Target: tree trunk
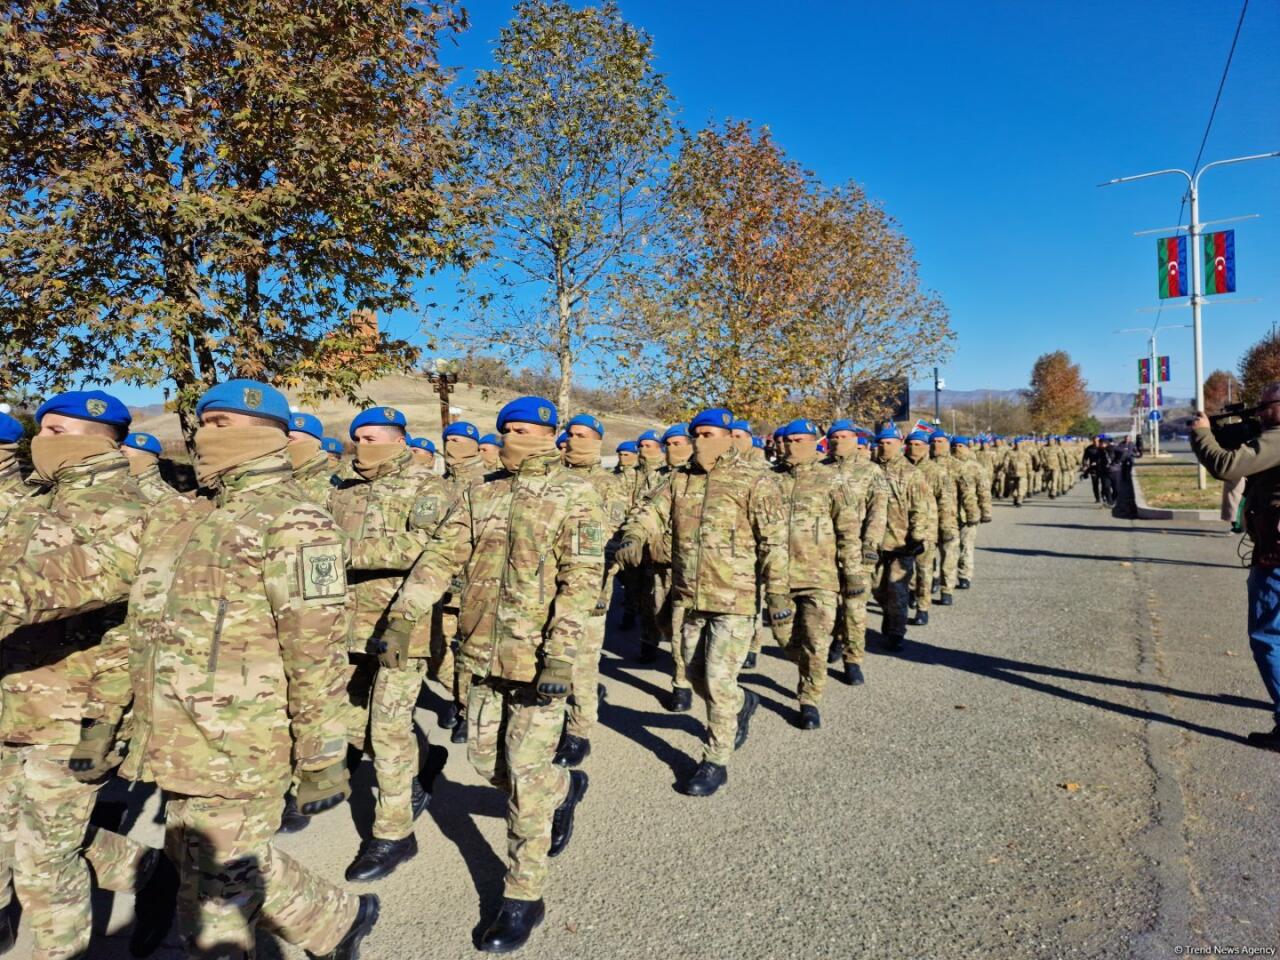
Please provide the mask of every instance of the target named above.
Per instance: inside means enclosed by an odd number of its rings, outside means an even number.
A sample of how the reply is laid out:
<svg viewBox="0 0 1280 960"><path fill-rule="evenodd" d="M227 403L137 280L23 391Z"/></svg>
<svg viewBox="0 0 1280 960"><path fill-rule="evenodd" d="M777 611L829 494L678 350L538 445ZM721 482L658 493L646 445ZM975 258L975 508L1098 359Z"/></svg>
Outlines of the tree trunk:
<svg viewBox="0 0 1280 960"><path fill-rule="evenodd" d="M560 381L556 403L562 420L568 418L571 395L574 357L572 339L572 302L570 291L562 287L558 292L557 303L558 314L557 337L557 356L559 363Z"/></svg>

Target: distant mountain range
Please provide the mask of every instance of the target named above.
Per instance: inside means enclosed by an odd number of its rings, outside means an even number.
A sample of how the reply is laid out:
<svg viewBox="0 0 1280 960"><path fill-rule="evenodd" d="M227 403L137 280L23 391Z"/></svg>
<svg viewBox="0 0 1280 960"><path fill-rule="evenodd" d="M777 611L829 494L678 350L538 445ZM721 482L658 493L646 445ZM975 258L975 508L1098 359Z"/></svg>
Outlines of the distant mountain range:
<svg viewBox="0 0 1280 960"><path fill-rule="evenodd" d="M1017 402L1023 399L1023 390L953 390L945 389L940 392L940 400L942 408L979 406L989 400ZM1122 418L1129 415L1134 393L1089 391L1091 402L1091 413L1099 419ZM912 417L931 413L934 403L933 390L912 389L911 393ZM1169 409L1188 407L1193 403L1190 399L1172 397L1165 395L1164 406Z"/></svg>

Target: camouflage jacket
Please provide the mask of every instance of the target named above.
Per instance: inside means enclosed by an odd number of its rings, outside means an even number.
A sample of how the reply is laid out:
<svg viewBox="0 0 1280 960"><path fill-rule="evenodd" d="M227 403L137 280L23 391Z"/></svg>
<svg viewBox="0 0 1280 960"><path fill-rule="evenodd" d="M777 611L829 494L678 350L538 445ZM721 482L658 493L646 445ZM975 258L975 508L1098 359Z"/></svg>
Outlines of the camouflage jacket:
<svg viewBox="0 0 1280 960"><path fill-rule="evenodd" d="M990 478L977 455L972 451L962 447L958 453L953 456L960 465L964 475L972 486L977 502L977 514L968 516L968 522L979 522L992 516Z"/></svg>
<svg viewBox="0 0 1280 960"><path fill-rule="evenodd" d="M879 466L883 474L887 489L885 533L882 549L887 552L899 551L909 543L921 543L932 540L936 535L936 506L932 492L924 475L901 454L890 460L881 462Z"/></svg>
<svg viewBox="0 0 1280 960"><path fill-rule="evenodd" d="M1024 447L1010 449L1005 462L1005 470L1007 475L1014 477L1026 478L1030 476L1032 471L1032 454Z"/></svg>
<svg viewBox="0 0 1280 960"><path fill-rule="evenodd" d="M993 481L995 472L995 457L994 452L990 449L981 449L973 452L973 457L980 466L983 471L986 481L989 484Z"/></svg>
<svg viewBox="0 0 1280 960"><path fill-rule="evenodd" d="M933 497L933 506L932 515L935 531L927 539L934 541L949 540L958 535L958 517L955 484L948 471L936 461L926 457L914 466L924 477Z"/></svg>
<svg viewBox="0 0 1280 960"><path fill-rule="evenodd" d="M42 492L41 487L26 483L20 465L16 462L12 462L0 471L0 524L3 524L11 511Z"/></svg>
<svg viewBox="0 0 1280 960"><path fill-rule="evenodd" d="M670 531L672 539L672 590L675 601L688 609L704 612L753 616L757 608L757 574L769 595L786 595L790 589L787 577L786 518L777 482L771 475L745 462L734 449L721 456L708 474L692 461L672 472L670 480L634 509L624 528L623 537L654 545Z"/></svg>
<svg viewBox="0 0 1280 960"><path fill-rule="evenodd" d="M862 518L860 535L863 554L880 551L885 535L887 502L889 490L885 475L877 464L859 459L855 457L841 459L832 457L831 461L841 473L843 481L861 504ZM876 562L863 556L864 564Z"/></svg>
<svg viewBox="0 0 1280 960"><path fill-rule="evenodd" d="M954 489L958 526L980 522L980 510L977 491L978 484L972 471L966 471L962 462L951 453L935 455L932 461L942 467L951 479Z"/></svg>
<svg viewBox="0 0 1280 960"><path fill-rule="evenodd" d="M133 476L143 498L147 504L156 504L180 495L174 488L164 481L158 464L152 464L142 472Z"/></svg>
<svg viewBox="0 0 1280 960"><path fill-rule="evenodd" d="M865 504L836 466L815 461L810 463L777 468L775 474L780 487L788 534L788 582L792 593L838 592L842 583L856 580L862 567L862 524Z"/></svg>
<svg viewBox="0 0 1280 960"><path fill-rule="evenodd" d="M309 503L292 479L288 459L282 452L248 462L223 477L215 501L177 499L157 506L144 533L125 626L133 694L133 738L121 774L132 779L152 779L169 792L232 798L284 796L293 768L316 771L343 760L346 747L345 710L347 612L344 539L328 513Z"/></svg>
<svg viewBox="0 0 1280 960"><path fill-rule="evenodd" d="M593 486L600 498L604 520L604 538L606 545L616 540L621 530L629 511L629 493L618 475L605 469L598 463L588 467L566 465L566 469L571 473L585 479ZM608 568L602 572L602 584L608 581ZM610 597L605 597L606 604Z"/></svg>
<svg viewBox="0 0 1280 960"><path fill-rule="evenodd" d="M343 481L333 492L329 505L334 519L348 539L350 577L353 611L348 638L348 650L364 654L369 641L379 630L393 598L446 512L453 495L444 481L426 466L414 461L408 447L380 466L370 480L359 476ZM413 638L409 654L414 657L428 656L430 638L429 623Z"/></svg>
<svg viewBox="0 0 1280 960"><path fill-rule="evenodd" d="M648 467L642 459L632 472L629 478L632 482L628 493L629 507L633 507L645 499L648 494L661 484L666 475L663 471L667 469L665 465L661 464Z"/></svg>
<svg viewBox="0 0 1280 960"><path fill-rule="evenodd" d="M467 487L415 564L392 607L390 616L418 623L429 622L432 607L450 588L460 570L463 585L458 626L460 664L474 675L523 682L533 681L542 660L574 661L585 625L599 594L604 568L605 520L600 499L592 485L563 466L556 451L527 459L514 474L502 469Z"/></svg>
<svg viewBox="0 0 1280 960"><path fill-rule="evenodd" d="M293 479L304 492L305 502L328 508L331 496L337 484L334 471L334 465L327 452L322 450L293 472Z"/></svg>
<svg viewBox="0 0 1280 960"><path fill-rule="evenodd" d="M19 628L0 644L0 742L73 745L79 742L80 722L90 699L96 699L95 683L102 670L99 658L110 653L99 646L104 633L124 621L124 596L148 510L124 456L113 451L60 471L47 496L29 497L7 517L0 531L0 566L7 570L29 599L46 613L45 622ZM105 547L114 556L124 556L125 569L114 573L113 603L94 614L66 615L67 593L77 589L82 577L90 577L97 571L82 543Z"/></svg>

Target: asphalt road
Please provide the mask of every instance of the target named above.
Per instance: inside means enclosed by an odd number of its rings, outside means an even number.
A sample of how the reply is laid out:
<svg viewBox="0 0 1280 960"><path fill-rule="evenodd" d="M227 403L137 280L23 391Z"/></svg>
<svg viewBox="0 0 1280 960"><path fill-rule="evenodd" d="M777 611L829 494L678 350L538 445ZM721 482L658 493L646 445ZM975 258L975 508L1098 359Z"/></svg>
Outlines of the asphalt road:
<svg viewBox="0 0 1280 960"><path fill-rule="evenodd" d="M571 847L553 865L546 923L522 954L532 960L583 958L1036 957L1174 957L1179 946L1280 948L1280 756L1249 748L1243 735L1271 724L1245 635L1244 579L1234 539L1210 523L1172 527L1113 520L1080 484L1067 499L996 506L996 521L982 528L975 586L924 628L913 628L900 655L884 654L872 635L865 688L829 683L820 732L795 728L794 667L771 651L745 680L763 699L749 741L731 763L729 785L712 799L686 799L673 786L692 770L699 749L701 703L690 716L667 715L654 699L665 687L665 658L652 670L629 662L633 638L611 635L602 668L609 695L587 767L592 780ZM505 846L504 800L471 772L462 747L451 746L430 810L419 823L419 857L373 888L382 896L383 918L362 955L387 960L475 956L471 940L500 896ZM372 816L367 763L353 805L330 812L279 845L316 870L340 878ZM436 744L446 740L433 724L438 690L426 690L418 718ZM102 899L100 920L119 927L129 915L128 898ZM126 957L122 936L97 937L93 957ZM158 843L153 796L139 819L136 834ZM262 933L260 956L302 957Z"/></svg>

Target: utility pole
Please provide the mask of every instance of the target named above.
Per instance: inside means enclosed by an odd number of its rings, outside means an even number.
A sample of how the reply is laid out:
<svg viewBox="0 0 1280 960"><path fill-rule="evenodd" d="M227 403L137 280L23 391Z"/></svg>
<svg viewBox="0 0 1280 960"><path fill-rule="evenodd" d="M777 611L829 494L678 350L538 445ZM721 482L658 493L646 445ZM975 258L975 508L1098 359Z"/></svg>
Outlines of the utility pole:
<svg viewBox="0 0 1280 960"><path fill-rule="evenodd" d="M934 423L939 426L941 425L940 412L940 392L944 384L939 375L939 368L935 366L933 370L935 402L934 407Z"/></svg>

